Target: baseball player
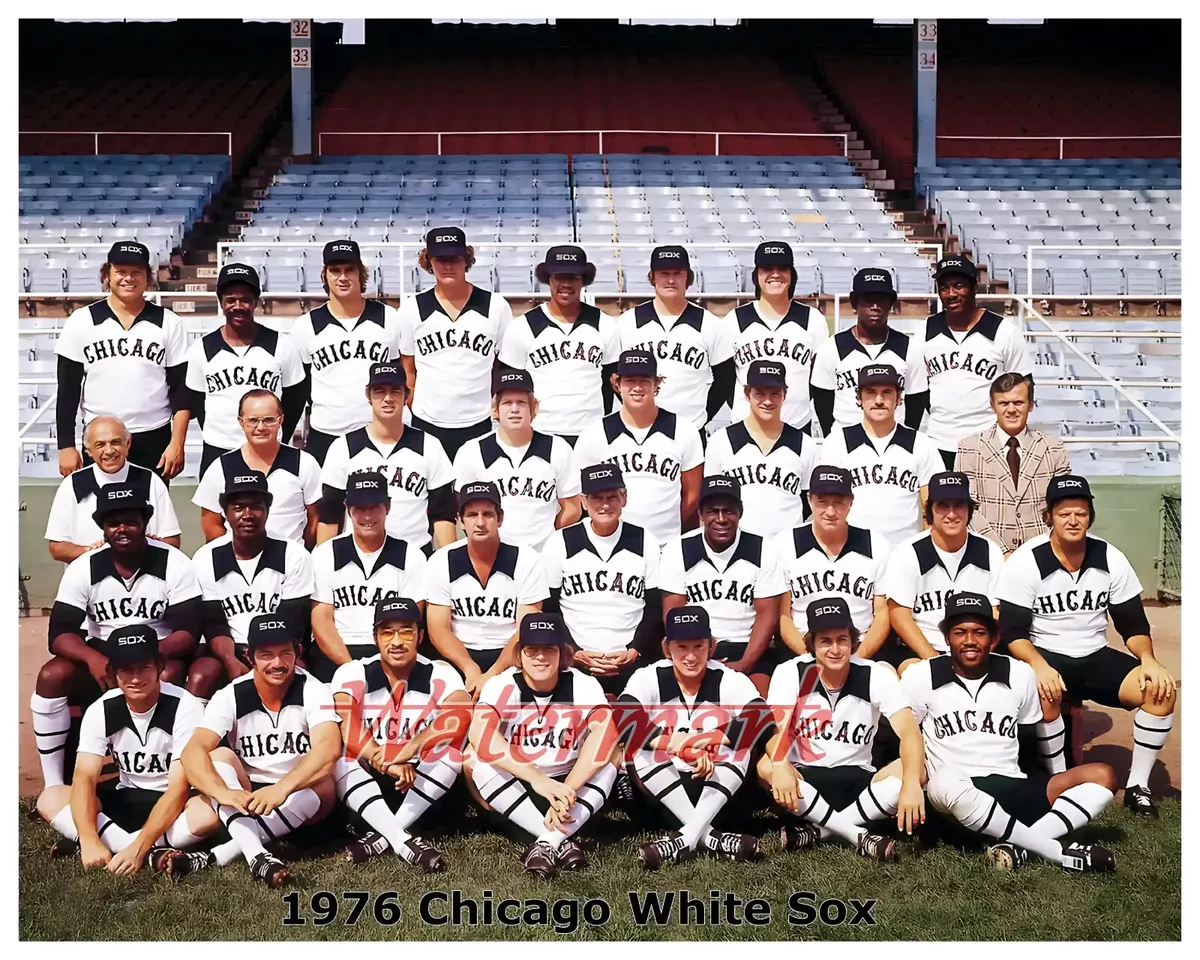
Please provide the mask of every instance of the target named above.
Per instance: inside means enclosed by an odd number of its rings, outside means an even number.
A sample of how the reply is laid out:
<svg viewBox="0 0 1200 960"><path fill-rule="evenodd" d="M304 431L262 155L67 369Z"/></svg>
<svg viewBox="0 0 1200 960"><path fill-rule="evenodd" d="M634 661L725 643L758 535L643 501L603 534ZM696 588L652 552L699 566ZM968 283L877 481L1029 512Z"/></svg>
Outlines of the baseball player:
<svg viewBox="0 0 1200 960"><path fill-rule="evenodd" d="M440 871L445 865L440 851L409 830L452 788L462 768L461 756L448 742L462 743L466 735L466 718L458 711L441 712L439 707L471 703L458 673L443 661L431 661L418 655L422 614L415 599L397 596L379 601L374 610L375 656L339 665L332 682L333 700L341 715L345 757L337 762L335 777L338 798L371 829L347 848L347 859L357 864L389 850L428 873Z"/></svg>
<svg viewBox="0 0 1200 960"><path fill-rule="evenodd" d="M399 352L399 314L381 301L365 297L369 276L357 243L347 238L326 243L323 250L322 284L329 297L328 302L298 319L291 334L310 381L311 403L305 449L322 465L332 440L367 424L372 412L359 393L372 364L396 360Z"/></svg>
<svg viewBox="0 0 1200 960"><path fill-rule="evenodd" d="M618 772L611 760L618 741L604 692L596 678L569 666L570 636L560 615L534 611L520 620L516 665L489 679L482 689L470 729L470 743L476 757L470 774L482 808L496 812L534 840L521 856L525 869L543 879L552 879L558 870L577 871L587 866L587 854L573 839L591 818L602 812Z"/></svg>
<svg viewBox="0 0 1200 960"><path fill-rule="evenodd" d="M1078 872L1106 872L1116 869L1113 854L1098 844L1063 843L1064 839L1101 813L1113 799L1114 773L1107 764L1089 763L1055 775L1043 772L1025 773L1018 765L1019 741L1033 738L1044 713L1033 669L1019 660L990 652L1000 638L989 597L964 591L948 599L942 626L950 652L911 666L900 680L901 691L920 726L925 742L928 800L935 810L973 832L995 841L988 849L988 859L996 869L1013 870L1023 864L1030 853Z"/></svg>
<svg viewBox="0 0 1200 960"><path fill-rule="evenodd" d="M861 855L887 863L896 859L896 839L873 832L869 827L895 817L900 830L910 834L924 822L924 749L920 730L901 694L898 679L889 667L855 657L860 635L852 620L849 604L838 596L808 603L805 646L813 652L780 664L773 673L767 698L776 720L777 730L757 764L758 780L790 818L781 829L781 845L786 852L805 849L824 837L836 836L848 842ZM900 741L900 758L877 772L873 766L872 748L881 718L886 718Z"/></svg>
<svg viewBox="0 0 1200 960"><path fill-rule="evenodd" d="M239 409L243 395L250 389L265 389L281 399L283 437L290 440L306 405L308 384L301 360L291 337L259 324L255 317L261 290L257 272L247 265L236 263L224 266L219 273L216 286L217 301L226 323L191 344L187 354L186 384L189 390L192 413L202 426L203 450L200 468L201 476L216 458L241 446L244 439Z"/></svg>
<svg viewBox="0 0 1200 960"><path fill-rule="evenodd" d="M578 471L572 468L572 448L565 439L534 430L533 421L540 413L540 401L534 394L534 383L528 371L501 369L494 376L492 415L496 422L496 432L464 443L454 460L455 486L459 491L466 482L493 481L500 487L505 505L506 520L505 537L510 542L540 550L553 532L577 521L581 514Z"/></svg>
<svg viewBox="0 0 1200 960"><path fill-rule="evenodd" d="M156 471L167 484L184 466L184 444L191 412L185 383L187 336L182 320L171 311L144 299L153 272L148 247L133 240L120 240L112 246L99 275L107 297L77 310L68 317L56 342L58 388L56 414L60 474L66 476L83 467L90 458L81 458L76 446L76 419L80 411L86 424L98 416L111 416L123 421L131 435L129 459L137 465Z"/></svg>
<svg viewBox="0 0 1200 960"><path fill-rule="evenodd" d="M251 877L274 889L285 883L290 872L285 864L263 847L305 823L323 819L336 801L331 775L342 748L338 718L328 687L295 666L300 647L298 635L285 620L272 613L255 617L248 628L248 644L254 669L221 689L212 699L181 758L189 782L212 802L231 839L210 851L189 857L176 872L182 875L216 865L225 866L241 854L250 866ZM219 747L223 737L229 745Z"/></svg>

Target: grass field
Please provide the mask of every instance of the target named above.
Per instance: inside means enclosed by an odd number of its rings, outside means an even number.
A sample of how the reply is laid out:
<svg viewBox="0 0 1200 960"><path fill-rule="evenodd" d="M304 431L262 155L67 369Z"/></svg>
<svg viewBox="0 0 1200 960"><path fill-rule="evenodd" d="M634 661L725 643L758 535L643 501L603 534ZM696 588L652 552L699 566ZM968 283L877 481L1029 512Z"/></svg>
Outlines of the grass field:
<svg viewBox="0 0 1200 960"><path fill-rule="evenodd" d="M786 855L779 850L773 817L756 820L766 858L754 864L733 864L705 858L648 875L637 866L632 850L642 840L619 810L601 824L590 868L545 884L526 875L518 864L519 844L497 833L470 831L437 839L450 865L447 872L427 878L390 856L356 867L341 860L335 848L306 853L284 845L278 852L293 865L293 885L280 892L251 881L243 861L193 877L178 886L148 872L123 880L99 871L83 872L78 861L50 861L45 855L54 835L48 826L28 818L29 800L20 807L19 930L21 939L222 940L472 940L726 940L835 939L890 940L1178 940L1181 935L1181 815L1178 801L1163 801L1158 823L1138 822L1115 803L1089 830L1089 837L1109 845L1119 861L1116 875L1075 875L1038 861L1013 874L995 874L977 853L965 853L945 844L927 849L905 840L898 863L884 866L856 857L848 848L828 843L804 854ZM555 933L551 911L546 925L431 925L420 919L419 902L429 891L456 891L473 898L564 899L579 900L576 932ZM687 891L707 903L712 890L765 900L770 907L769 924L679 925L678 910L667 924L635 924L629 891ZM828 898L876 900L873 924L848 922L858 911L830 904L824 909L827 920L845 919L843 925L789 924L789 900L796 891L813 891L815 907ZM354 902L342 896L340 914L328 925L315 926L311 897L321 891L369 891L372 897L353 926L345 922ZM395 890L402 915L393 925L382 925L373 917L374 897ZM598 897L610 906L607 924L593 927L583 921L583 902ZM296 891L302 925L284 925L286 892ZM449 907L438 903L435 916L446 916Z"/></svg>

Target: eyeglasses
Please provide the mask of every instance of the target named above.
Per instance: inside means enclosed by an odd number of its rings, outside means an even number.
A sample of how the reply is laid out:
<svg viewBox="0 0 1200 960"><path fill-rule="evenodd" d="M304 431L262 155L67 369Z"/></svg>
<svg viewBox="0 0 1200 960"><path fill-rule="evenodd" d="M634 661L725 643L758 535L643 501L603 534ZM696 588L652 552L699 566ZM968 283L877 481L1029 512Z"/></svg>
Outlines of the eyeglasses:
<svg viewBox="0 0 1200 960"><path fill-rule="evenodd" d="M282 416L275 416L271 417L258 417L250 418L238 417L243 424L256 428L260 426L273 427L277 425L281 420Z"/></svg>

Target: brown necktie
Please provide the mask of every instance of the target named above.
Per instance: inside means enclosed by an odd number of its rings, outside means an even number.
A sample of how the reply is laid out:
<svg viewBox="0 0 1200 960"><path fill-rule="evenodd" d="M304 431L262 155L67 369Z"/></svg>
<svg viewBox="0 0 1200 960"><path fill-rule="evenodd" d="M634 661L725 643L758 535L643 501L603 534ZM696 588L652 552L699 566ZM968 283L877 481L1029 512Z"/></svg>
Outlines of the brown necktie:
<svg viewBox="0 0 1200 960"><path fill-rule="evenodd" d="M1010 436L1007 445L1008 449L1007 456L1007 461L1015 488L1018 484L1020 460L1018 449L1018 439L1014 436Z"/></svg>

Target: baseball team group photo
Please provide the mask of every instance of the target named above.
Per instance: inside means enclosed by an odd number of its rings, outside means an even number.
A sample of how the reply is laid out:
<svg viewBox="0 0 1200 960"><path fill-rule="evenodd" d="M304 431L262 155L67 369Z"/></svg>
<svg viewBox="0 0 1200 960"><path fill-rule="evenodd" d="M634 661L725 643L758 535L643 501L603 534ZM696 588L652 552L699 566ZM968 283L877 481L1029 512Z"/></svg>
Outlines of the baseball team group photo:
<svg viewBox="0 0 1200 960"><path fill-rule="evenodd" d="M1109 68L1064 41L1118 48L1096 20L365 21L21 21L19 451L18 929L21 940L961 940L1180 941L1182 934L1181 681L1180 20L1161 64ZM985 46L1012 68L989 94L963 84ZM62 69L39 59L49 43L76 57ZM436 76L451 49L457 77Z"/></svg>

